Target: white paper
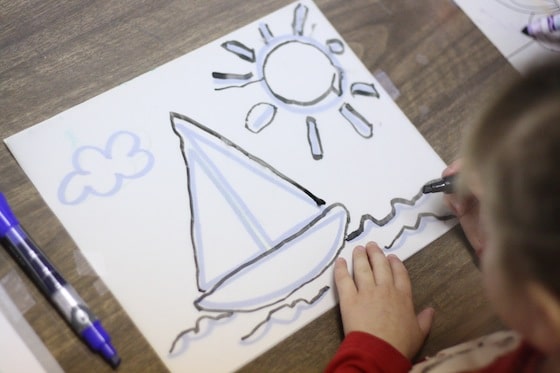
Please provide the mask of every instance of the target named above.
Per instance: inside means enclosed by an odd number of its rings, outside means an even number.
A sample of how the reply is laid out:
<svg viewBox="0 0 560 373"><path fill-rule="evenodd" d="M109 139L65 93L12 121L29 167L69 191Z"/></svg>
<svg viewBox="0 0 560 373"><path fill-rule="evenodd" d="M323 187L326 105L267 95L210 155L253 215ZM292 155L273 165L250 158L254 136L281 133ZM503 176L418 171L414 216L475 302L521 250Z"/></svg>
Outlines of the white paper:
<svg viewBox="0 0 560 373"><path fill-rule="evenodd" d="M530 23L535 20L553 13L560 12L560 7L557 0L454 0L462 9L518 71L523 73L533 66L560 57L560 34L540 36L536 39L523 34L521 30Z"/></svg>
<svg viewBox="0 0 560 373"><path fill-rule="evenodd" d="M418 192L424 183L439 176L445 165L311 1L302 1L288 6L260 20L5 140L10 150L87 258L170 370L229 371L237 369L336 305L331 264L339 254L349 259L353 246L373 239L404 260L453 226L440 195L423 195Z"/></svg>

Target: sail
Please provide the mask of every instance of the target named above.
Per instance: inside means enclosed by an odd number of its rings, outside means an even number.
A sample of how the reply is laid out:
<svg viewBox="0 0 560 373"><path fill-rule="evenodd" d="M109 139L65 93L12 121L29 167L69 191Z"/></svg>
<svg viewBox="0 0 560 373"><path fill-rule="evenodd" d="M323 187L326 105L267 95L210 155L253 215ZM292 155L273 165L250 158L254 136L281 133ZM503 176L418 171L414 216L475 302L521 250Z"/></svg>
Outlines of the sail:
<svg viewBox="0 0 560 373"><path fill-rule="evenodd" d="M198 273L198 283L200 290L205 291L226 275L248 261L269 250L283 240L297 232L322 211L321 206L324 202L292 180L278 172L262 160L251 155L227 139L187 117L172 113L171 118L174 131L181 138L181 149L183 153L188 173L189 196L191 207L191 231Z"/></svg>

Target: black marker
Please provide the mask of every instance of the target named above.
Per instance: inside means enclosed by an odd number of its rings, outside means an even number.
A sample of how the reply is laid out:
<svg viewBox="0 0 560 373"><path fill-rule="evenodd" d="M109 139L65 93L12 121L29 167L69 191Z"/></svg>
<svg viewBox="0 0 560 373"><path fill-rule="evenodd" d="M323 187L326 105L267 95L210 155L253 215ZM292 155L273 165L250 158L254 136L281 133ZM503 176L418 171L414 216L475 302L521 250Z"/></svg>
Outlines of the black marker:
<svg viewBox="0 0 560 373"><path fill-rule="evenodd" d="M456 178L456 174L452 174L454 175L447 176L437 180L429 183L423 186L422 190L423 194L440 192L448 193L452 193L454 189L455 180Z"/></svg>

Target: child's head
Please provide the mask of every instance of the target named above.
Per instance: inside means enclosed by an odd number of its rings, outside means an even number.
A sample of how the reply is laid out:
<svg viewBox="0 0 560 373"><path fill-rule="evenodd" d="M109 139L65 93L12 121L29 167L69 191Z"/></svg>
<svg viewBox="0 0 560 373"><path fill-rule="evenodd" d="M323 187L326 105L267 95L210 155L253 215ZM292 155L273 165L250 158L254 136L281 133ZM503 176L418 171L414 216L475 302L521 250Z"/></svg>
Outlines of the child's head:
<svg viewBox="0 0 560 373"><path fill-rule="evenodd" d="M487 282L494 275L486 272L499 269L508 289L525 289L528 284L539 284L560 306L560 65L556 64L534 70L516 82L505 91L477 125L471 129L464 148L464 176L478 191L487 237L487 249L482 258L483 271ZM489 264L484 261L496 263L497 268Z"/></svg>

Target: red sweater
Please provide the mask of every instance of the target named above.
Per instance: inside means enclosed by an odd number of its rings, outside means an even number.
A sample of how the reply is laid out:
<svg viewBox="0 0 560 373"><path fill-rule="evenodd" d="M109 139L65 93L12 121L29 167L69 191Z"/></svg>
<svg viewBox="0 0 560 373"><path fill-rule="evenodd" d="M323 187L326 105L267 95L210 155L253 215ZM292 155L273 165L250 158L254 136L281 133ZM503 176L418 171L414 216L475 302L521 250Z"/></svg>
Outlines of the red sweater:
<svg viewBox="0 0 560 373"><path fill-rule="evenodd" d="M332 359L325 372L328 373L375 372L407 372L411 369L412 365L410 361L392 346L376 336L363 332L351 332L345 337L333 359Z"/></svg>
<svg viewBox="0 0 560 373"><path fill-rule="evenodd" d="M358 372L389 373L409 372L413 367L409 360L393 347L383 340L364 332L351 332L345 338L334 357L326 368L326 373L354 373ZM536 372L542 357L540 353L526 343L522 343L519 347L501 356L485 367L467 371L472 372L487 373L494 372L519 372L527 373Z"/></svg>

